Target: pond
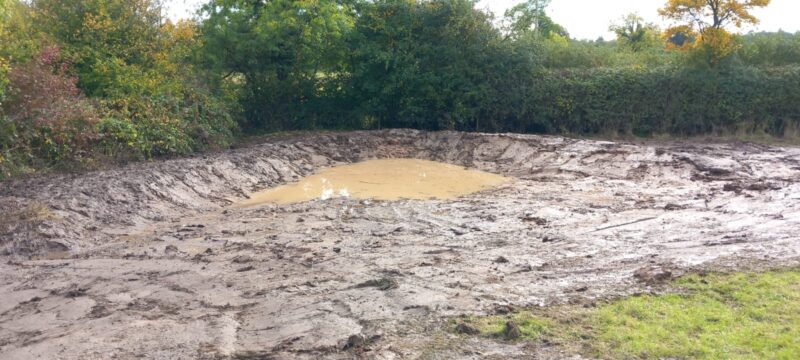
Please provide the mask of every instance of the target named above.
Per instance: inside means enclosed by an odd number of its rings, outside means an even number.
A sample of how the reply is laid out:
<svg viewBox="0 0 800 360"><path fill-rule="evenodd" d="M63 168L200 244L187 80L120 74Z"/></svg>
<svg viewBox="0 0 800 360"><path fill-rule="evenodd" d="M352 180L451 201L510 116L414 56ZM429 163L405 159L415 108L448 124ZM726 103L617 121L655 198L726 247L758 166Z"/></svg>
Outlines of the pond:
<svg viewBox="0 0 800 360"><path fill-rule="evenodd" d="M404 199L450 199L488 189L508 182L510 179L499 175L439 162L414 159L384 159L368 161L329 168L302 179L296 183L286 185L253 194L250 199L238 204L242 206L252 206L265 203L289 204L315 200L324 200L337 197L346 197L358 199L370 199L392 201Z"/></svg>

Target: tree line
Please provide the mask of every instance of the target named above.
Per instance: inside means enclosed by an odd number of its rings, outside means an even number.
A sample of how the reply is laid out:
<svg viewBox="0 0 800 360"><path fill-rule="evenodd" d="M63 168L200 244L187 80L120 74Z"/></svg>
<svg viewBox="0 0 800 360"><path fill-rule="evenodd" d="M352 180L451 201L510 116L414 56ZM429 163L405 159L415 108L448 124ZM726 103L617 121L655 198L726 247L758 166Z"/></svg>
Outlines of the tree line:
<svg viewBox="0 0 800 360"><path fill-rule="evenodd" d="M617 34L617 40L578 41L570 38L568 30L547 16L548 0L528 0L497 16L478 9L472 0L208 0L194 20L171 22L164 17L161 1L153 0L0 0L0 178L55 167L89 167L106 162L144 159L226 147L238 137L256 133L304 129L350 129L411 128L435 130L496 131L573 134L676 135L764 133L776 136L796 136L800 123L800 34L770 33L735 35L731 30L758 21L750 14L753 8L768 5L769 0L666 1L659 14L677 23L664 31L634 14L623 16L609 28Z"/></svg>

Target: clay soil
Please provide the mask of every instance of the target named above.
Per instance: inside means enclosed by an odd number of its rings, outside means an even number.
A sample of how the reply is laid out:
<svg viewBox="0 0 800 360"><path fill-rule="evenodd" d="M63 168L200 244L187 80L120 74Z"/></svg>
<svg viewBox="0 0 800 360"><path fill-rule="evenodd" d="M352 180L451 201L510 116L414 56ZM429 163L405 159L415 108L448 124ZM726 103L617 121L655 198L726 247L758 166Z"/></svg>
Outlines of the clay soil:
<svg viewBox="0 0 800 360"><path fill-rule="evenodd" d="M693 271L758 270L797 265L800 254L800 149L739 143L657 142L609 142L523 135L493 135L397 130L274 137L239 149L195 158L153 162L82 174L44 176L0 183L0 359L92 359L365 358L374 359L439 358L555 358L576 356L556 345L513 343L455 334L451 319L464 314L481 315L563 303L580 303L657 290L663 280ZM439 161L495 173L514 179L496 188L451 200L372 201L341 199L243 208L235 205L258 191L289 183L323 168L381 158L413 158Z"/></svg>

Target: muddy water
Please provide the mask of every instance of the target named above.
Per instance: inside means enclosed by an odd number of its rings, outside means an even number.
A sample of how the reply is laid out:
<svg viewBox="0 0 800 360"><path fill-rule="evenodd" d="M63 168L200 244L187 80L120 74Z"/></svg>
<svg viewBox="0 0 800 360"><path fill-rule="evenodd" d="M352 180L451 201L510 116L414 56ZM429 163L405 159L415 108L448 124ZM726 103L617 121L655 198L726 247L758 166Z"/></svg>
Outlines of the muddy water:
<svg viewBox="0 0 800 360"><path fill-rule="evenodd" d="M239 206L251 206L266 203L278 203L283 204L296 203L319 199L323 200L335 197L350 197L360 199L392 200L407 199L448 199L477 192L506 183L509 179L503 176L444 163L413 159L387 159L369 161L327 169L293 184L282 186L255 194Z"/></svg>

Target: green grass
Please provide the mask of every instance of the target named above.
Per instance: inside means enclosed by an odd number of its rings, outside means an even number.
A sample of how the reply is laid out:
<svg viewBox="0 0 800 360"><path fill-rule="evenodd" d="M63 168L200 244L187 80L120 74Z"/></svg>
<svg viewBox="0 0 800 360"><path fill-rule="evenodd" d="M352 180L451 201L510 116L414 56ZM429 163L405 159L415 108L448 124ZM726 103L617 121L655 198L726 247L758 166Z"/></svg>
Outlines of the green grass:
<svg viewBox="0 0 800 360"><path fill-rule="evenodd" d="M675 281L676 294L637 296L613 301L590 308L567 306L527 311L512 315L462 319L480 330L482 335L496 337L502 335L506 323L510 318L519 324L524 340L553 342L594 357L617 358L746 359L800 359L800 271L781 271L777 272L723 275L689 276Z"/></svg>
<svg viewBox="0 0 800 360"><path fill-rule="evenodd" d="M539 340L544 339L546 335L552 332L556 325L551 319L537 316L530 312L526 311L507 316L483 317L470 317L465 320L476 328L480 329L482 334L494 337L503 337L505 330L507 321L512 320L519 326L524 339L531 340Z"/></svg>

